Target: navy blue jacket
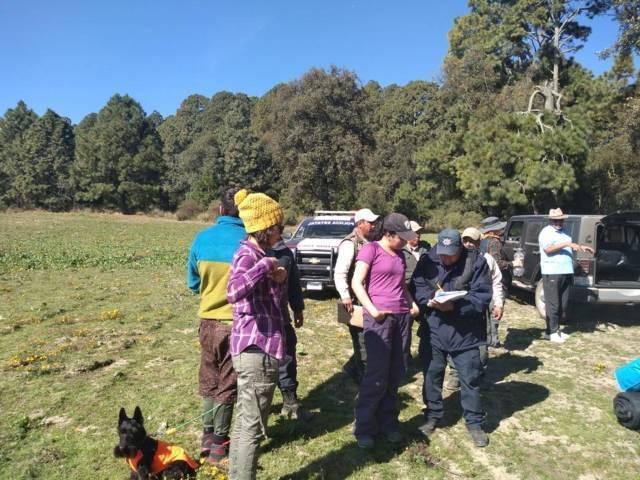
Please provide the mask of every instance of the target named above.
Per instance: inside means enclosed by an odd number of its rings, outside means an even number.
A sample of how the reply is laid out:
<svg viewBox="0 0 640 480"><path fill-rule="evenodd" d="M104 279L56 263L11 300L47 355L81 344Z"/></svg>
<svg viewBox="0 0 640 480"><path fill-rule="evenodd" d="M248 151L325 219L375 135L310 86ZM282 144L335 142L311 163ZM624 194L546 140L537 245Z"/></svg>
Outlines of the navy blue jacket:
<svg viewBox="0 0 640 480"><path fill-rule="evenodd" d="M455 264L449 267L443 265L433 249L430 254L424 255L418 263L411 282L410 288L421 311L422 321L417 334L424 340L430 339L433 346L445 351L461 351L477 347L486 342L486 326L484 313L489 307L492 296L492 286L489 268L483 256L474 251L464 249L459 261ZM454 310L450 312L443 312L427 307L427 303L434 295L438 284L446 291L467 290L469 294L455 302ZM470 260L470 270L463 276L468 255ZM459 285L460 279L466 278L465 285Z"/></svg>

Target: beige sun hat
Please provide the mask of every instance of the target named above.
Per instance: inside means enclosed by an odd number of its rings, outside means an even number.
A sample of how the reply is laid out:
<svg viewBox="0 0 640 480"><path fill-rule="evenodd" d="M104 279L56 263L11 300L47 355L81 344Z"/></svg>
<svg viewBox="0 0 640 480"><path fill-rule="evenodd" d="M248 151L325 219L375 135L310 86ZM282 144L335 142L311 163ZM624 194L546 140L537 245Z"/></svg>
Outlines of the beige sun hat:
<svg viewBox="0 0 640 480"><path fill-rule="evenodd" d="M568 215L564 214L561 208L557 208L555 209L550 209L548 218L551 220L562 220L568 218Z"/></svg>
<svg viewBox="0 0 640 480"><path fill-rule="evenodd" d="M473 227L467 227L463 232L461 236L462 239L466 238L470 238L474 241L478 241L481 237L481 233L477 228Z"/></svg>

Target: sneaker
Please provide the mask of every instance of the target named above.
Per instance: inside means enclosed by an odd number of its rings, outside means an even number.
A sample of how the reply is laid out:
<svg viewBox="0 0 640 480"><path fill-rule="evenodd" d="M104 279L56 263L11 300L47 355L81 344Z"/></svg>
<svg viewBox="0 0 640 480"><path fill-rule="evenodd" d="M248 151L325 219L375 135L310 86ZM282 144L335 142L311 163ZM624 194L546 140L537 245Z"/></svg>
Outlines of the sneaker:
<svg viewBox="0 0 640 480"><path fill-rule="evenodd" d="M560 332L560 331L558 332L560 336L566 339L568 339L571 335L564 332Z"/></svg>
<svg viewBox="0 0 640 480"><path fill-rule="evenodd" d="M403 436L400 431L394 430L396 431L392 431L385 434L386 439L391 443L398 443L402 442L403 438Z"/></svg>
<svg viewBox="0 0 640 480"><path fill-rule="evenodd" d="M559 332L555 332L557 333L553 333L549 336L549 340L552 342L557 343L562 343L566 341L566 338L562 336Z"/></svg>
<svg viewBox="0 0 640 480"><path fill-rule="evenodd" d="M426 422L418 428L421 433L425 436L429 437L435 430L437 428L438 420L439 419L433 418L428 418Z"/></svg>
<svg viewBox="0 0 640 480"><path fill-rule="evenodd" d="M545 333L543 337L544 340L550 340L550 335L547 333Z"/></svg>
<svg viewBox="0 0 640 480"><path fill-rule="evenodd" d="M471 429L468 430L472 440L475 446L481 448L487 446L489 442L488 436L483 430L479 429Z"/></svg>
<svg viewBox="0 0 640 480"><path fill-rule="evenodd" d="M358 447L362 449L369 449L374 447L374 440L372 436L368 435L361 435L356 437Z"/></svg>

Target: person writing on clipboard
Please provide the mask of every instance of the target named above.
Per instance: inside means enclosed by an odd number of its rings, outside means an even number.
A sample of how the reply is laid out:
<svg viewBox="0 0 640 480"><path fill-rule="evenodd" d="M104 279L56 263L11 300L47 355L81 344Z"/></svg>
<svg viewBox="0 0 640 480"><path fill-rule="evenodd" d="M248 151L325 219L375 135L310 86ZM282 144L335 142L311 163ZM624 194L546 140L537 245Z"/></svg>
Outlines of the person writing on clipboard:
<svg viewBox="0 0 640 480"><path fill-rule="evenodd" d="M419 350L424 376L423 397L426 407L426 421L419 429L427 437L433 434L444 414L443 407L442 389L447 360L450 355L459 374L461 387L461 403L466 426L475 446L484 448L488 443L488 435L481 429L485 415L481 405L479 384L482 370L478 347L487 341L483 314L489 306L492 296L492 286L488 266L483 256L464 248L458 230L444 229L438 235L437 247L419 261L412 279L410 288L420 309L422 318L418 332L420 339Z"/></svg>

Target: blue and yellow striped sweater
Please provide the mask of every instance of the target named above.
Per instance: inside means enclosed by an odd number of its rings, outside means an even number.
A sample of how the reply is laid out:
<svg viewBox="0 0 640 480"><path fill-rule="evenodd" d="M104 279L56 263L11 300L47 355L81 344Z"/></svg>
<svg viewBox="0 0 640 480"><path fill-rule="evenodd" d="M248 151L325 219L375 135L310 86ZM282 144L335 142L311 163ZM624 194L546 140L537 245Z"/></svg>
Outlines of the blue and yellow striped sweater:
<svg viewBox="0 0 640 480"><path fill-rule="evenodd" d="M193 242L189 253L187 277L187 286L193 291L200 294L200 300L199 317L209 319L232 320L232 309L226 298L226 289L230 272L231 261L242 240L246 239L246 233L242 222L239 218L227 216L219 216L216 224L198 233Z"/></svg>

